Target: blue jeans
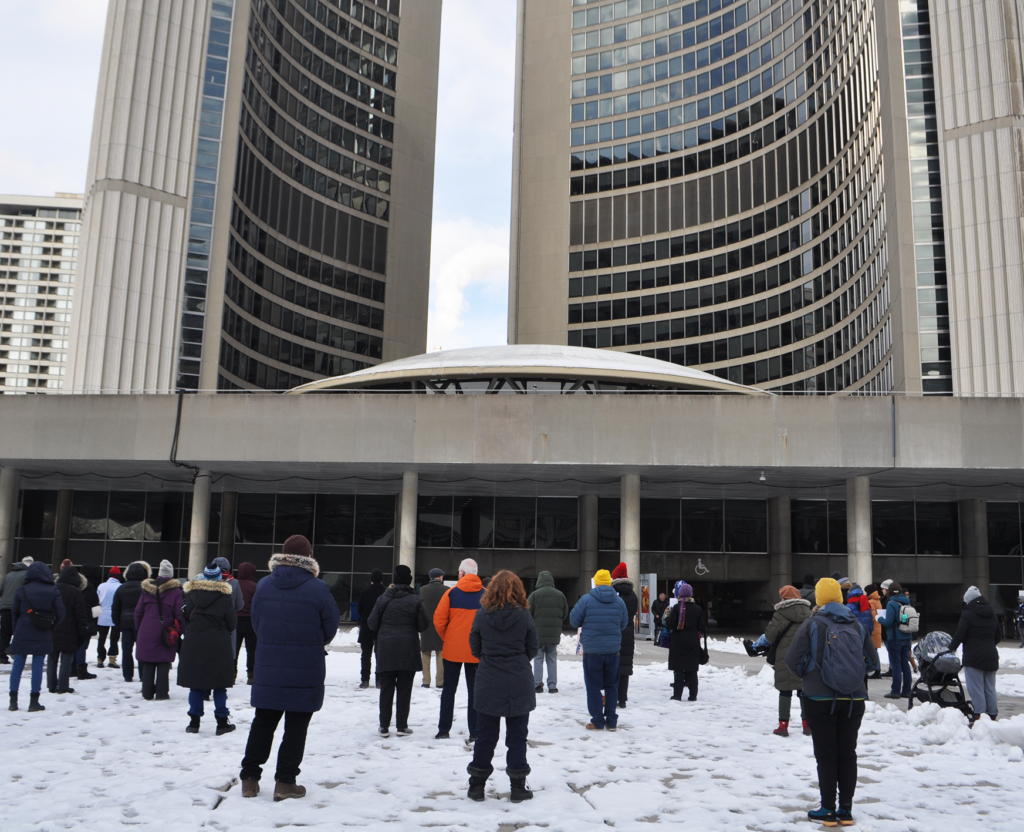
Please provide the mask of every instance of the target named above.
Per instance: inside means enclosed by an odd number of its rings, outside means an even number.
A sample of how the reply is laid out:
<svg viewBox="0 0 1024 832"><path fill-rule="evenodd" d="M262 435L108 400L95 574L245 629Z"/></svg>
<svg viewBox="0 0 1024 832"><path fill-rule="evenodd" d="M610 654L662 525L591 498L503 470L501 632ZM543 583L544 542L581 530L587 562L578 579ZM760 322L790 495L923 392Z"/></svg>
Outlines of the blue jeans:
<svg viewBox="0 0 1024 832"><path fill-rule="evenodd" d="M529 714L505 718L506 728L506 765L508 773L528 769L527 754L527 743L529 720ZM501 717L481 713L477 713L478 733L471 765L477 768L486 769L490 768L497 743L499 738Z"/></svg>
<svg viewBox="0 0 1024 832"><path fill-rule="evenodd" d="M188 715L202 717L204 714L204 699L205 691L202 690L190 689L188 698L189 706ZM214 711L215 717L225 717L229 716L230 712L227 706L227 689L213 690Z"/></svg>
<svg viewBox="0 0 1024 832"><path fill-rule="evenodd" d="M620 658L618 654L592 654L584 653L583 660L584 677L587 697L587 706L593 723L596 728L617 727L617 718L616 707L618 699ZM602 709L602 690L604 694L604 703Z"/></svg>
<svg viewBox="0 0 1024 832"><path fill-rule="evenodd" d="M468 699L467 718L468 728L470 736L477 736L477 713L474 707L474 690L475 680L478 664L474 663L461 663L443 660L443 681L438 728L439 733L446 733L450 731L453 723L455 699L461 673L465 669Z"/></svg>
<svg viewBox="0 0 1024 832"><path fill-rule="evenodd" d="M892 683L891 692L905 696L910 696L912 685L911 667L909 662L911 642L907 640L890 640L886 643L892 675Z"/></svg>
<svg viewBox="0 0 1024 832"><path fill-rule="evenodd" d="M87 650L91 640L90 636L82 645L75 655L75 666L82 666L87 665Z"/></svg>
<svg viewBox="0 0 1024 832"><path fill-rule="evenodd" d="M14 654L12 658L12 666L10 678L10 693L19 693L21 675L27 662L27 655L21 654ZM31 682L31 693L37 694L41 692L43 672L46 655L32 655Z"/></svg>

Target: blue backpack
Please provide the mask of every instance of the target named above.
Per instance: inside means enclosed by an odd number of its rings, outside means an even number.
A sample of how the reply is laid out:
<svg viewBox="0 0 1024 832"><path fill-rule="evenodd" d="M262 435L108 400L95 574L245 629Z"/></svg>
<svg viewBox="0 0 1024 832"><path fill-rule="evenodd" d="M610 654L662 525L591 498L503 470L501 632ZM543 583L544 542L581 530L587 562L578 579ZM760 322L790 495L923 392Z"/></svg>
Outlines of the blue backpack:
<svg viewBox="0 0 1024 832"><path fill-rule="evenodd" d="M815 615L816 626L811 638L811 650L808 670L815 670L818 638L824 636L824 646L820 668L823 682L840 696L851 696L863 687L866 672L864 650L865 630L858 621L836 621L830 617Z"/></svg>

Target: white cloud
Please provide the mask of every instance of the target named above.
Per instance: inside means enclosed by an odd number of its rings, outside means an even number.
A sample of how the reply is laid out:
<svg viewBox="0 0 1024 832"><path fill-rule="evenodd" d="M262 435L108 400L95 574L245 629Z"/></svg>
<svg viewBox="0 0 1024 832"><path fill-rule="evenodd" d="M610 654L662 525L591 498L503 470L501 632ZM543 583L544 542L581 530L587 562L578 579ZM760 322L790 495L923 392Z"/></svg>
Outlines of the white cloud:
<svg viewBox="0 0 1024 832"><path fill-rule="evenodd" d="M431 262L430 310L428 322L428 349L504 344L506 340L506 318L509 250L509 231L507 227L492 226L465 218L434 222Z"/></svg>

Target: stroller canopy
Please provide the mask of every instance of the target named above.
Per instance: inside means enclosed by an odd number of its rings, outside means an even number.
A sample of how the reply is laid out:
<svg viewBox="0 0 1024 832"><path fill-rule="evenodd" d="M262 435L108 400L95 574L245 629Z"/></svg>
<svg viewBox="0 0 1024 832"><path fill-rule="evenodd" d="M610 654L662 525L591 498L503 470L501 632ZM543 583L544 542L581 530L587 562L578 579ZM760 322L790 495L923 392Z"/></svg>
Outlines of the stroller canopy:
<svg viewBox="0 0 1024 832"><path fill-rule="evenodd" d="M936 672L946 675L954 675L959 673L962 665L958 656L950 651L952 637L944 632L936 631L927 634L915 645L913 651L916 659L924 667L933 667Z"/></svg>

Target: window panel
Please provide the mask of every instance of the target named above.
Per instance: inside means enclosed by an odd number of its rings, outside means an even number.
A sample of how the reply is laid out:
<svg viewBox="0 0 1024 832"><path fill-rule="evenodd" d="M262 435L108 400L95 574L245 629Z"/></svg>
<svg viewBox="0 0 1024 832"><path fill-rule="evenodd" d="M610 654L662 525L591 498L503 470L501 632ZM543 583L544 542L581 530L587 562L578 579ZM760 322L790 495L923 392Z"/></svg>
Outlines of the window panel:
<svg viewBox="0 0 1024 832"><path fill-rule="evenodd" d="M535 547L536 519L536 502L534 498L498 497L495 501L494 542L495 548L531 549Z"/></svg>
<svg viewBox="0 0 1024 832"><path fill-rule="evenodd" d="M578 530L578 500L574 498L546 498L542 497L537 499L536 547L540 549L577 550Z"/></svg>
<svg viewBox="0 0 1024 832"><path fill-rule="evenodd" d="M450 547L452 543L452 523L453 497L420 496L418 502L417 535L417 546L426 547Z"/></svg>
<svg viewBox="0 0 1024 832"><path fill-rule="evenodd" d="M357 546L390 546L394 545L395 523L395 495L371 496L359 495L356 501L355 530L355 542Z"/></svg>
<svg viewBox="0 0 1024 832"><path fill-rule="evenodd" d="M723 506L721 500L682 500L682 550L686 552L721 552L723 548Z"/></svg>
<svg viewBox="0 0 1024 832"><path fill-rule="evenodd" d="M673 499L642 499L640 507L640 548L645 551L659 551L676 552L680 550L680 501Z"/></svg>
<svg viewBox="0 0 1024 832"><path fill-rule="evenodd" d="M469 549L493 547L494 533L494 499L489 497L467 497L454 500L453 517L453 547L458 548L465 548Z"/></svg>

